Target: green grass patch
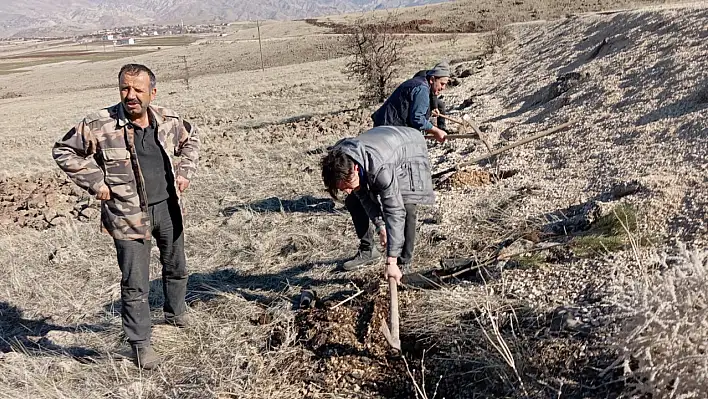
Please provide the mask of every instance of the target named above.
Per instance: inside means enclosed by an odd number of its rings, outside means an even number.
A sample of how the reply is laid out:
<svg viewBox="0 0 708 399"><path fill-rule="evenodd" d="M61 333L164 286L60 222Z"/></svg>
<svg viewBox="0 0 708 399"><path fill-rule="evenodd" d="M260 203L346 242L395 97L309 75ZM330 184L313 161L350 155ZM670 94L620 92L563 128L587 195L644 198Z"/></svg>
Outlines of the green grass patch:
<svg viewBox="0 0 708 399"><path fill-rule="evenodd" d="M512 257L511 260L517 263L519 267L526 269L527 268L538 268L543 266L546 262L546 256L542 253L536 252L534 253L525 254Z"/></svg>
<svg viewBox="0 0 708 399"><path fill-rule="evenodd" d="M603 235L586 235L573 238L572 245L573 251L577 256L586 257L597 254L601 254L605 253L614 252L624 249L627 243L626 235L605 236Z"/></svg>
<svg viewBox="0 0 708 399"><path fill-rule="evenodd" d="M575 254L582 257L587 257L596 254L601 254L619 251L626 248L630 241L628 235L634 236L637 231L637 216L636 211L631 205L625 204L621 204L616 207L609 213L599 218L591 224L590 229L580 235L574 237L571 242L571 246ZM650 241L639 238L638 243Z"/></svg>
<svg viewBox="0 0 708 399"><path fill-rule="evenodd" d="M631 205L625 204L621 204L614 208L613 211L601 217L592 224L590 230L593 234L612 235L619 235L628 233L634 233L637 229L637 217L635 209Z"/></svg>

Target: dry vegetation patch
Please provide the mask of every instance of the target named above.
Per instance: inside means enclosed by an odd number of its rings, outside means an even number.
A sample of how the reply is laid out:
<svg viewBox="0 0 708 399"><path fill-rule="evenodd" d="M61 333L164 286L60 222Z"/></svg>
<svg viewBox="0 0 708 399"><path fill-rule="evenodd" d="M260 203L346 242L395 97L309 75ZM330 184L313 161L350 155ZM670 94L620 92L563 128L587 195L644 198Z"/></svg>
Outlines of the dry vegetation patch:
<svg viewBox="0 0 708 399"><path fill-rule="evenodd" d="M615 342L623 356L615 364L630 380L629 386L633 388L632 395L648 395L659 398L678 397L703 397L707 395L708 371L706 364L706 310L708 305L705 290L708 279L708 252L702 249L691 251L681 248L677 254L663 254L647 260L656 262L652 267L661 269L659 274L648 274L630 284L631 289L618 293L616 299L618 306L624 314L621 332Z"/></svg>
<svg viewBox="0 0 708 399"><path fill-rule="evenodd" d="M178 49L165 50L154 63L177 81L164 83L164 101L202 128L202 166L185 198L187 249L191 272L187 299L195 324L184 330L162 325L160 271L156 261L152 264L151 299L156 347L168 360L158 372L142 373L121 355L124 344L120 331L118 274L112 242L91 224L79 223L95 205L57 172L25 177L20 171L30 165L9 165L0 186L0 217L7 227L0 239L0 262L6 275L0 287L0 391L0 397L172 397L189 398L416 397L414 381L428 397L436 397L607 398L635 393L663 397L682 394L701 397L703 383L705 255L698 251L649 263L644 255L670 247L672 234L697 246L704 237L704 182L698 173L705 160L703 105L690 77L672 68L689 63L705 48L693 28L705 22L705 11L630 12L577 18L541 25L519 27L517 45L475 61L458 46L479 49L478 40L463 35L453 49L419 39L410 51L413 67L421 66L420 52L437 60L444 52L459 59L458 84L444 93L447 103L483 123L488 140L498 146L572 117L588 121L568 131L495 158L493 166L457 172L452 186L439 188L436 206L420 208L415 272L439 279L435 290L408 285L401 290L403 358L391 356L378 329L387 317L386 291L380 286L380 266L346 274L337 268L357 248L347 211L323 192L317 164L327 147L343 136L354 136L371 126L371 109L344 110L356 102L356 93L340 73L344 60L321 61L249 75L238 72L258 64L255 43L220 43L190 45L191 57L204 73L190 78L190 90L182 87ZM2 102L15 126L23 126L17 110L58 108L62 99L36 101L52 84L70 79L38 74L48 80L9 83L7 90L23 87L21 98ZM297 41L272 42L277 65L337 56L339 50L326 47L340 39L312 38L318 49L285 48ZM430 152L436 170L484 151L481 145L452 141L443 145L431 143ZM5 143L28 149L27 136L43 144L56 134L32 127ZM566 72L589 70L593 78L571 86ZM317 292L314 308L298 307L303 289ZM657 112L632 107L656 101L649 94L670 103ZM58 118L32 119L46 131L55 132ZM68 212L66 225L50 228L60 211ZM593 59L588 58L607 35L613 37ZM95 89L80 96L96 95L94 103L109 96ZM108 72L87 85L108 85ZM92 101L71 104L93 109ZM659 239L642 244L644 234Z"/></svg>

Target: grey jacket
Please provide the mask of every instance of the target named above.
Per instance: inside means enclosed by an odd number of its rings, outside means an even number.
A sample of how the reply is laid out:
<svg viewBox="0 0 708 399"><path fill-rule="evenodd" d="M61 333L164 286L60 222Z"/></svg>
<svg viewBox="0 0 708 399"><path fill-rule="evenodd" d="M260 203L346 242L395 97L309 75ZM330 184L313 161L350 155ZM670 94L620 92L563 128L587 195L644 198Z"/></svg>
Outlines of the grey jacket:
<svg viewBox="0 0 708 399"><path fill-rule="evenodd" d="M405 211L404 204L435 204L435 199L426 140L418 129L396 126L380 126L369 130L356 137L341 140L334 147L339 148L361 166L365 178L360 182L360 189L355 192L373 223L377 226L386 225L388 240L387 257L400 257L404 241Z"/></svg>

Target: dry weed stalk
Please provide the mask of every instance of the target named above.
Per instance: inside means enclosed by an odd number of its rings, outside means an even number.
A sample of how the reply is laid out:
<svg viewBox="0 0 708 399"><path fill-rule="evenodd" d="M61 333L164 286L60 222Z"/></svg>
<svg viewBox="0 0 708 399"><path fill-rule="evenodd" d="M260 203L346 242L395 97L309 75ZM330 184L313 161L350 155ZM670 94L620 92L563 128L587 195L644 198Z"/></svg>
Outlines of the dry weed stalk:
<svg viewBox="0 0 708 399"><path fill-rule="evenodd" d="M480 309L487 320L491 329L491 334L483 324L479 317L475 319L486 339L498 353L513 372L525 396L528 397L528 393L517 367L514 356L500 331L498 320L498 309L493 309L490 298L494 297L494 290L485 283L483 288L486 295L483 296L484 301L476 306ZM512 319L512 327L513 325L513 320L517 318L514 316Z"/></svg>
<svg viewBox="0 0 708 399"><path fill-rule="evenodd" d="M617 342L622 355L613 366L623 365L625 374L633 390L631 395L649 395L655 398L702 398L708 396L708 345L708 296L705 288L708 283L708 253L705 249L690 251L682 247L678 256L664 256L655 261L665 271L659 275L647 277L637 282L625 293L618 295L617 305L629 315Z"/></svg>
<svg viewBox="0 0 708 399"><path fill-rule="evenodd" d="M437 366L447 363L452 367L449 371L437 369L439 373L449 378L464 376L465 379L486 380L490 386L502 383L508 384L510 389L518 389L519 385L508 383L513 380L521 381L520 390L525 394L527 390L522 380L517 359L519 347L508 343L501 328L511 328L515 345L519 329L513 306L489 285L472 290L448 289L428 293L428 297L422 298L420 302L408 307L408 311L403 319L407 331L422 341L440 348L435 357ZM500 291L506 283L502 281Z"/></svg>
<svg viewBox="0 0 708 399"><path fill-rule="evenodd" d="M430 398L425 390L425 375L426 371L425 366L425 349L423 352L420 363L421 365L421 381L420 385L416 380L404 355L402 358L406 367L406 371L415 389L416 399L434 399L437 395L439 385L443 377L444 376L440 375L435 387L433 394Z"/></svg>

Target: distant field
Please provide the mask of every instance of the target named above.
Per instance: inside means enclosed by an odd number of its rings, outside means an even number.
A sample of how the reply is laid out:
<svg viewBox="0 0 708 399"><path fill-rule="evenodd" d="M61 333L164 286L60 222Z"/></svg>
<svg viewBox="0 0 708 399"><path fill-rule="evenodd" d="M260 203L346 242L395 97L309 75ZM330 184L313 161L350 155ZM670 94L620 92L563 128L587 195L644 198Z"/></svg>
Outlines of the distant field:
<svg viewBox="0 0 708 399"><path fill-rule="evenodd" d="M199 38L195 36L183 35L178 36L167 36L157 37L135 38L135 46L185 46L190 44L196 41Z"/></svg>
<svg viewBox="0 0 708 399"><path fill-rule="evenodd" d="M114 46L111 41L99 41L83 44L69 45L74 42L66 41L46 44L49 48L30 49L17 51L0 57L0 75L6 75L24 72L28 69L44 65L63 63L80 63L105 61L138 56L154 52L162 48L178 47L188 45L198 40L197 36L182 35L178 36L167 36L136 38L134 45L128 45ZM62 45L61 49L56 47Z"/></svg>
<svg viewBox="0 0 708 399"><path fill-rule="evenodd" d="M86 62L95 62L111 60L123 58L129 56L134 56L151 53L154 50L128 50L130 51L121 50L119 51L95 52L89 51L72 51L50 52L42 52L5 57L0 57L0 75L5 75L23 72L27 69L39 66L51 64L73 62L79 63Z"/></svg>

